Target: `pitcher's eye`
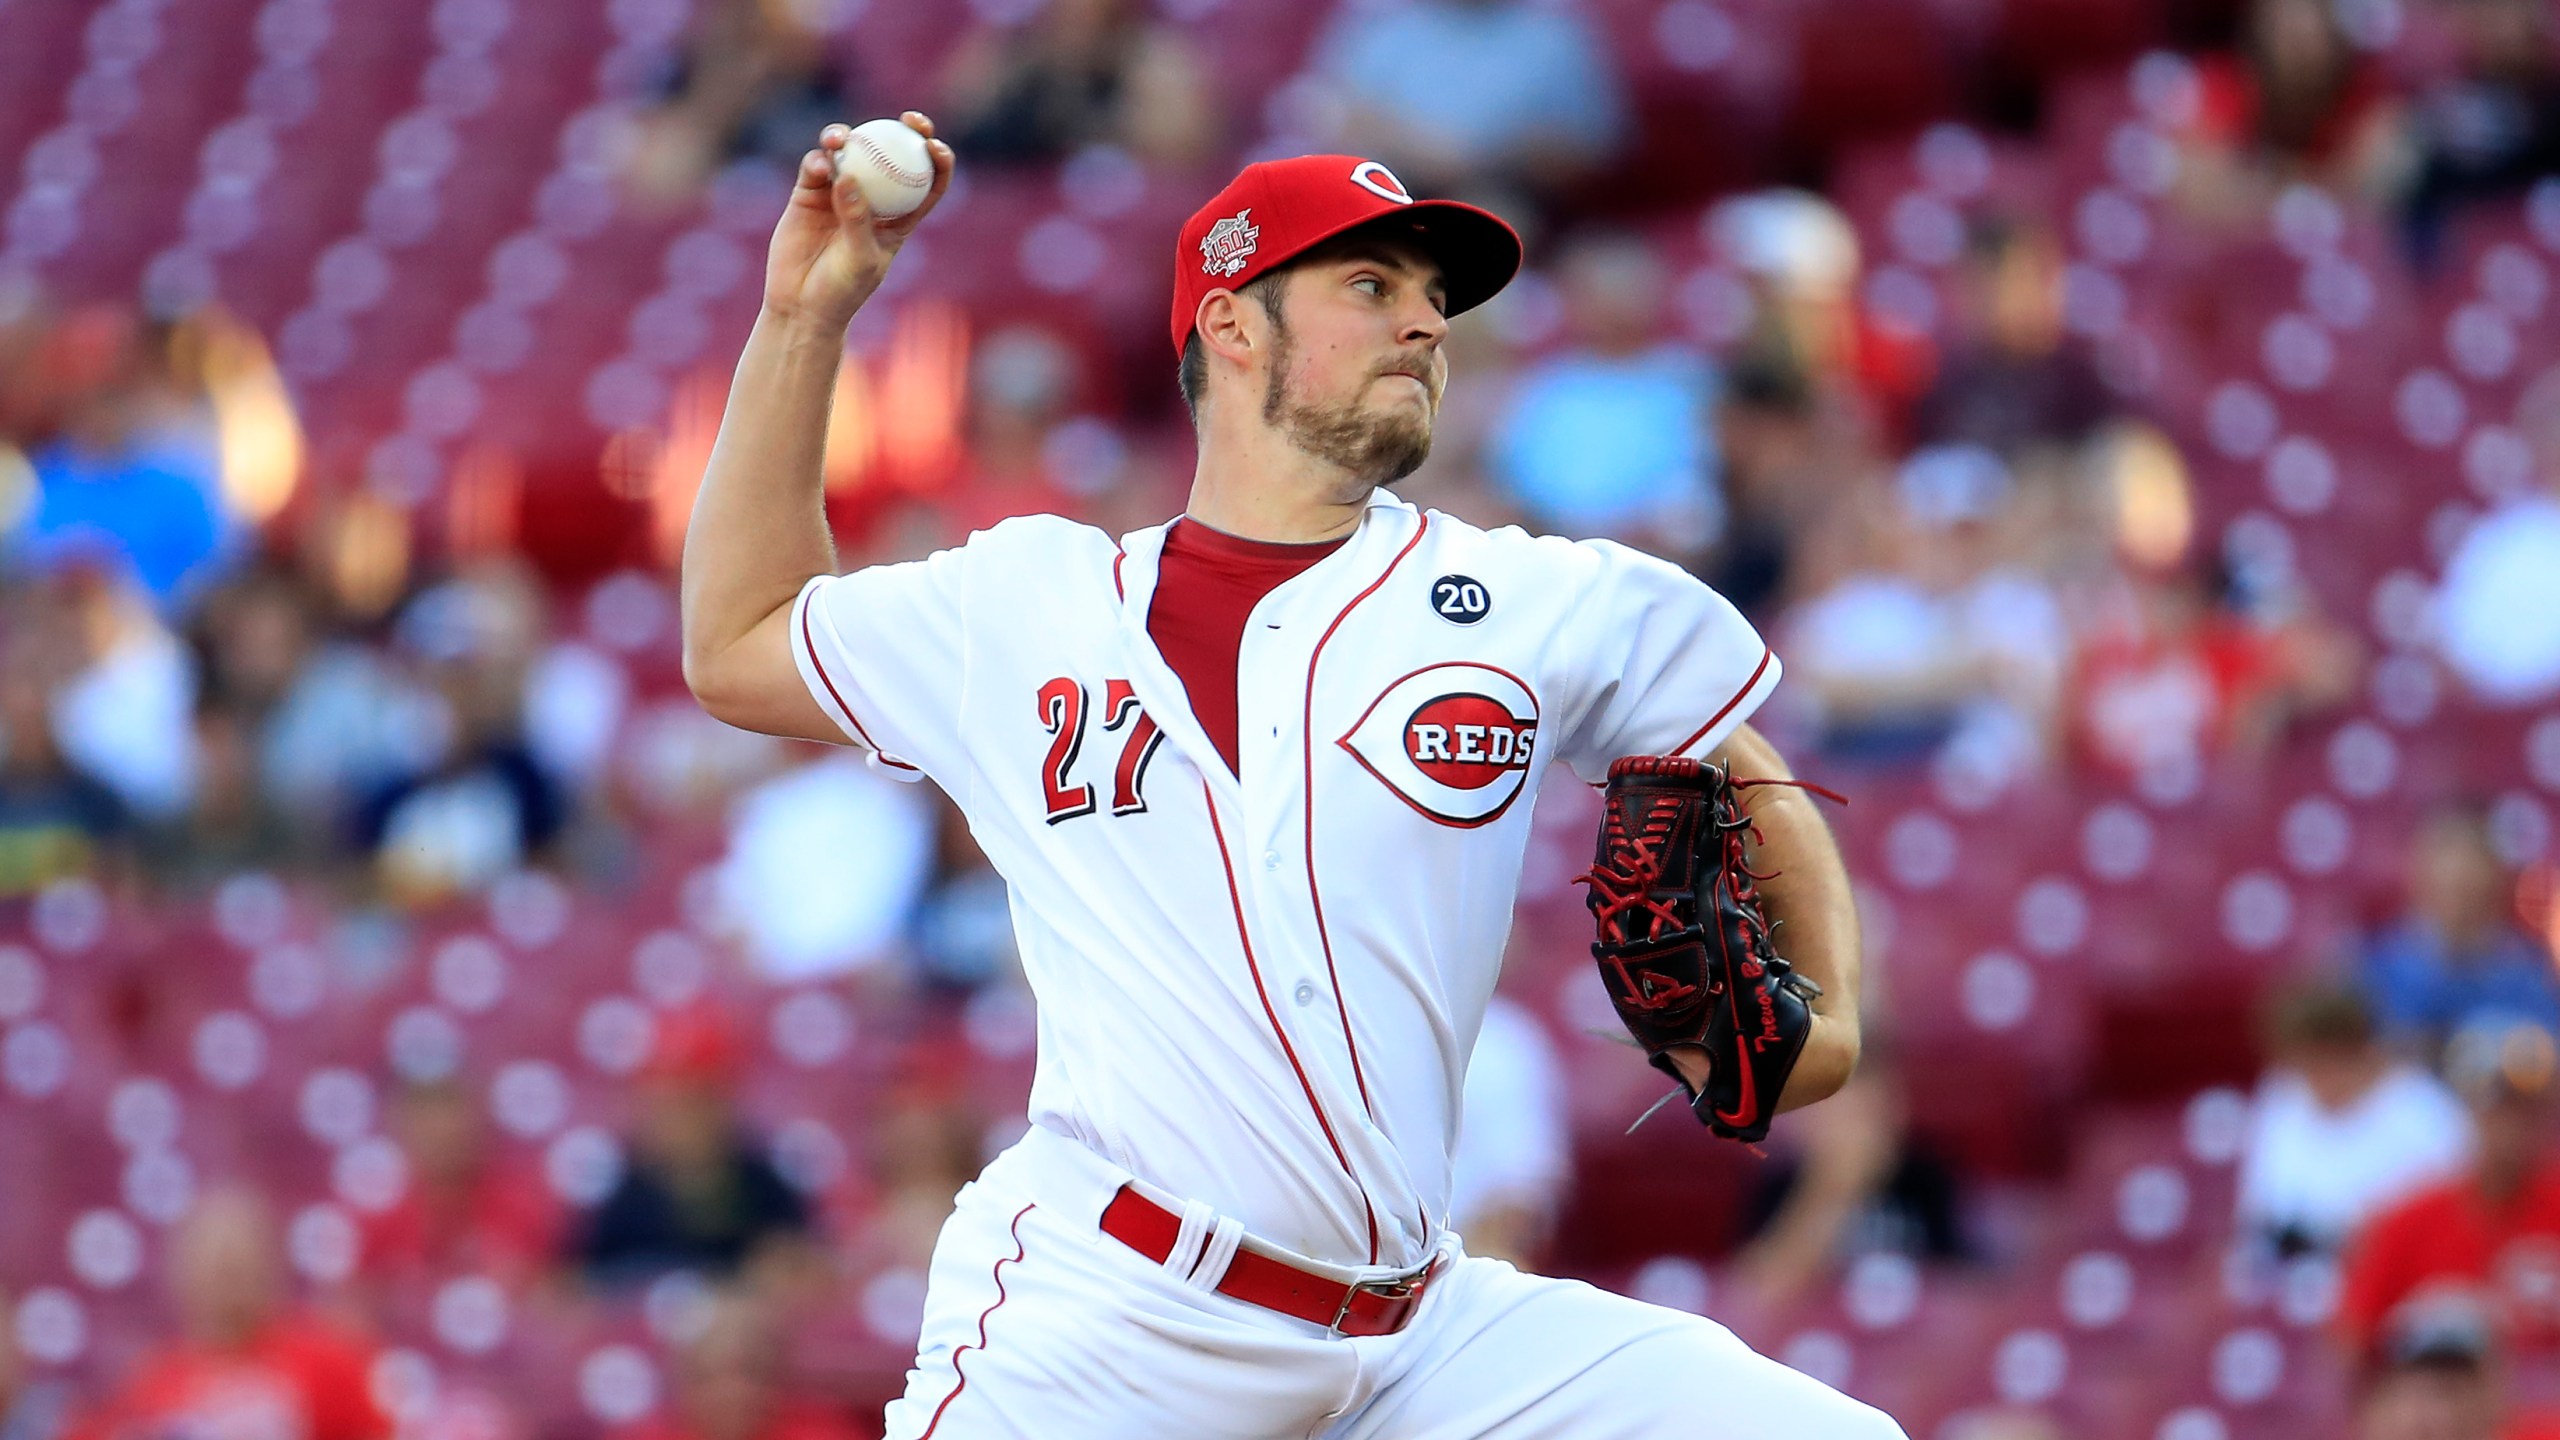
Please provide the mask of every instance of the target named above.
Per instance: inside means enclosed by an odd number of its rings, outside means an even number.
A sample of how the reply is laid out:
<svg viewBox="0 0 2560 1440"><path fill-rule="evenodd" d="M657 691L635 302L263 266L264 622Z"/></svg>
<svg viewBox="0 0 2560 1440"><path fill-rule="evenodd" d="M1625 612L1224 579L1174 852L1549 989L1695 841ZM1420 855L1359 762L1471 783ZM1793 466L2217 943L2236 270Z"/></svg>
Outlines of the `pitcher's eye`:
<svg viewBox="0 0 2560 1440"><path fill-rule="evenodd" d="M1352 283L1356 286L1370 287L1368 293L1375 295L1384 295L1384 283L1375 276L1362 276L1355 279Z"/></svg>

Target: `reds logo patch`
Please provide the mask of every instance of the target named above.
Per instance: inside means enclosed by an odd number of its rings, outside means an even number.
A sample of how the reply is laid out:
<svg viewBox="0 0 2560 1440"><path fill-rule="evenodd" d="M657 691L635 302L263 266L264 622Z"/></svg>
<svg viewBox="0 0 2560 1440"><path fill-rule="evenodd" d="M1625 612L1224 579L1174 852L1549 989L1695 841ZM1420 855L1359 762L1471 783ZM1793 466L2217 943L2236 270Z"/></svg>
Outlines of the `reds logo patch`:
<svg viewBox="0 0 2560 1440"><path fill-rule="evenodd" d="M1537 736L1538 704L1526 685L1502 669L1454 661L1416 671L1391 684L1337 743L1420 814L1444 824L1469 829L1498 819L1525 788Z"/></svg>
<svg viewBox="0 0 2560 1440"><path fill-rule="evenodd" d="M1234 215L1216 221L1200 242L1204 273L1228 277L1238 274L1258 245L1259 227L1249 223L1250 207Z"/></svg>
<svg viewBox="0 0 2560 1440"><path fill-rule="evenodd" d="M1352 182L1381 197L1398 204L1413 204L1413 198L1396 176L1383 165L1374 161L1363 161L1350 173Z"/></svg>

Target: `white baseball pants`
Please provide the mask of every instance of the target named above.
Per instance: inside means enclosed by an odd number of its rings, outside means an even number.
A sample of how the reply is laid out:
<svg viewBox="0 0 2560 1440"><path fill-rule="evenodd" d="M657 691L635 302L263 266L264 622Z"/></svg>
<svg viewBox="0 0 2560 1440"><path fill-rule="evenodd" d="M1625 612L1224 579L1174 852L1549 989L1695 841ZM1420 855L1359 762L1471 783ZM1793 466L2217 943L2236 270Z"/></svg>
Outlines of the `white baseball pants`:
<svg viewBox="0 0 2560 1440"><path fill-rule="evenodd" d="M963 1191L935 1249L918 1360L887 1416L886 1440L1131 1440L1544 1440L1908 1440L1891 1417L1754 1352L1722 1325L1569 1281L1523 1274L1505 1262L1463 1255L1449 1236L1450 1257L1407 1327L1396 1335L1350 1339L1191 1284L1098 1230L1100 1212L1128 1177L1078 1143L1036 1128Z"/></svg>

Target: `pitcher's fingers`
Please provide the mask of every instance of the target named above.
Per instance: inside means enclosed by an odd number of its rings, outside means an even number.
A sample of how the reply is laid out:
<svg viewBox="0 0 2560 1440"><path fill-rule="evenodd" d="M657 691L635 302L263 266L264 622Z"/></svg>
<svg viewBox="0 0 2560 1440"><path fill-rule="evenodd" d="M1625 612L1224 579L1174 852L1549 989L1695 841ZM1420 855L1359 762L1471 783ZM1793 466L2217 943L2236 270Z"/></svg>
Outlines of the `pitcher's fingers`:
<svg viewBox="0 0 2560 1440"><path fill-rule="evenodd" d="M948 188L954 174L955 156L950 146L938 140L928 140L927 146L934 172L934 179L927 194L914 210L887 224L885 228L898 235L909 233L931 212Z"/></svg>
<svg viewBox="0 0 2560 1440"><path fill-rule="evenodd" d="M831 208L829 189L834 176L834 166L828 152L814 149L804 153L795 176L795 185L790 201L791 206L821 209Z"/></svg>
<svg viewBox="0 0 2560 1440"><path fill-rule="evenodd" d="M832 195L834 207L840 224L848 228L871 225L873 219L871 209L861 189L858 167L843 169L835 175Z"/></svg>
<svg viewBox="0 0 2560 1440"><path fill-rule="evenodd" d="M935 123L924 112L909 110L901 113L899 120L929 140L936 135Z"/></svg>

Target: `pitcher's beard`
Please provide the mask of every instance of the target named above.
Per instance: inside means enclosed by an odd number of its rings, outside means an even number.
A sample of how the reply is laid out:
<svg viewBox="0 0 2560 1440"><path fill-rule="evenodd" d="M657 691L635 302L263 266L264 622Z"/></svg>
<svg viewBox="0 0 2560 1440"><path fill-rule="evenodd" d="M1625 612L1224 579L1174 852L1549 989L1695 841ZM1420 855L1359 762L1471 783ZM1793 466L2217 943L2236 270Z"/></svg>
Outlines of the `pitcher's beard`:
<svg viewBox="0 0 2560 1440"><path fill-rule="evenodd" d="M1287 395L1284 380L1289 370L1289 345L1284 332L1275 351L1263 408L1263 420L1281 431L1294 447L1340 468L1370 486L1391 485L1414 473L1427 458L1432 444L1432 427L1427 411L1419 415L1399 407L1384 413L1369 412L1347 402L1316 406Z"/></svg>

